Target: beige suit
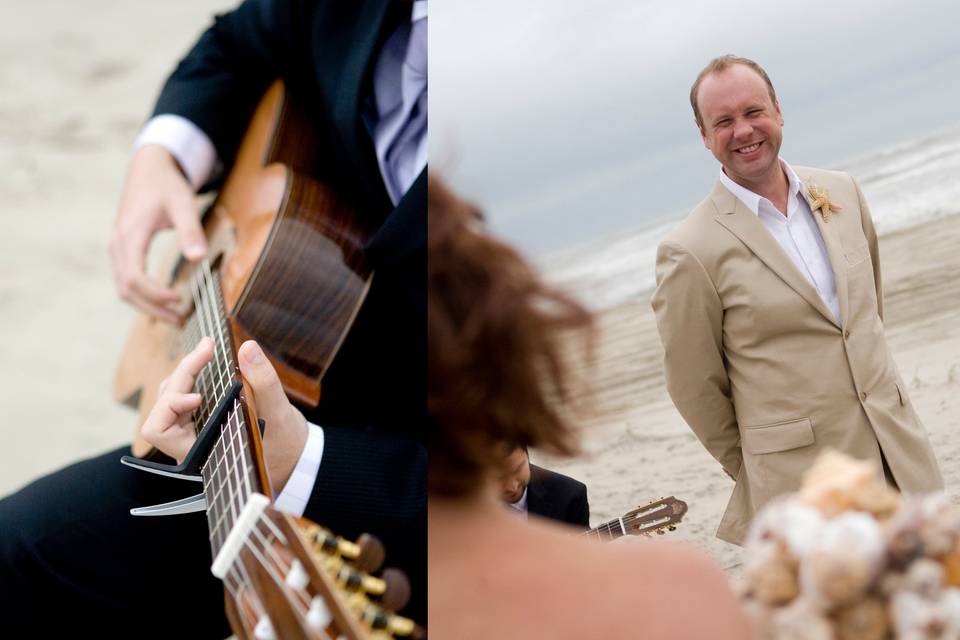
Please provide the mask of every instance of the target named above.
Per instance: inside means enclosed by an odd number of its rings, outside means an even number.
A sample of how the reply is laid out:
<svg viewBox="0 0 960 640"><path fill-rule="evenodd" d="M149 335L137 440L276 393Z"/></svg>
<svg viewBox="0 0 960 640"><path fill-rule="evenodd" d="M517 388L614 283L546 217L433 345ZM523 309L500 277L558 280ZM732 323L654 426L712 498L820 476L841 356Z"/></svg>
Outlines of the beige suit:
<svg viewBox="0 0 960 640"><path fill-rule="evenodd" d="M838 323L813 287L755 215L718 181L712 193L660 244L657 256L657 287L652 302L665 352L667 389L683 418L736 484L717 533L721 539L741 544L754 512L773 497L797 489L802 474L822 450L831 447L861 459L881 460L881 450L899 487L908 494L942 489L940 472L926 434L910 402L886 342L882 324L882 296L877 239L870 214L858 186L848 174L797 167L805 195L809 183L828 188L830 201L842 207L824 222L819 210L813 211L835 274L842 322Z"/></svg>

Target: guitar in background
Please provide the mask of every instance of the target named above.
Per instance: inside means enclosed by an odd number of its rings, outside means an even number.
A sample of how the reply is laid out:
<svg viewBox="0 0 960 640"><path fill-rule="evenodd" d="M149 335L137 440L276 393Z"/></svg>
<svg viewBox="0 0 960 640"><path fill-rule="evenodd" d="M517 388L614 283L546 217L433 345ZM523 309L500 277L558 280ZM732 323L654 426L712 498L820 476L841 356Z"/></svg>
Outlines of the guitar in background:
<svg viewBox="0 0 960 640"><path fill-rule="evenodd" d="M603 541L609 541L628 535L650 535L654 533L662 535L667 531L674 531L688 510L687 503L670 496L637 508L618 518L606 522L580 535L594 537Z"/></svg>

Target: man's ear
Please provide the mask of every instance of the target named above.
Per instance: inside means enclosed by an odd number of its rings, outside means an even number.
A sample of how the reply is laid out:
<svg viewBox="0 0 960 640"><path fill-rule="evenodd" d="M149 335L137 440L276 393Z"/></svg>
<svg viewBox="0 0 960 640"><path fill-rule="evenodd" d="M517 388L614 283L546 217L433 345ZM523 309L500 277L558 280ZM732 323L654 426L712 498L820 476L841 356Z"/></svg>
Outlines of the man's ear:
<svg viewBox="0 0 960 640"><path fill-rule="evenodd" d="M774 101L775 111L776 111L778 124L782 127L784 125L784 121L782 113L781 108L778 101Z"/></svg>

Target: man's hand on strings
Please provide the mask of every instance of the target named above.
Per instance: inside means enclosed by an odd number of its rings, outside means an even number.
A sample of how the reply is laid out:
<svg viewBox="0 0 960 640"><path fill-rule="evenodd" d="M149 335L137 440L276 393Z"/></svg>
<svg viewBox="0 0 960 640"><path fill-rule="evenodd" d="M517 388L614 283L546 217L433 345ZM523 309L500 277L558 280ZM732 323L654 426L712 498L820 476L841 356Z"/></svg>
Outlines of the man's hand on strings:
<svg viewBox="0 0 960 640"><path fill-rule="evenodd" d="M196 439L195 425L191 419L191 413L201 405L201 394L193 392L195 380L205 366L211 361L213 354L213 341L206 336L199 343L196 348L184 357L170 376L161 383L157 400L140 430L141 436L152 445L179 463L183 461Z"/></svg>
<svg viewBox="0 0 960 640"><path fill-rule="evenodd" d="M201 260L206 254L207 247L194 198L194 190L182 173L175 159L166 149L157 145L146 145L136 151L130 163L110 244L110 251L116 287L121 298L143 311L175 325L181 320L180 295L176 290L164 286L145 274L146 257L153 237L160 230L172 227L176 233L178 246L182 254L191 261Z"/></svg>
<svg viewBox="0 0 960 640"><path fill-rule="evenodd" d="M263 440L264 457L273 487L278 493L286 485L301 455L307 439L308 429L306 419L300 411L292 405L285 394L279 377L257 343L253 341L247 341L238 349L238 362L241 372L251 388L258 415L266 424Z"/></svg>

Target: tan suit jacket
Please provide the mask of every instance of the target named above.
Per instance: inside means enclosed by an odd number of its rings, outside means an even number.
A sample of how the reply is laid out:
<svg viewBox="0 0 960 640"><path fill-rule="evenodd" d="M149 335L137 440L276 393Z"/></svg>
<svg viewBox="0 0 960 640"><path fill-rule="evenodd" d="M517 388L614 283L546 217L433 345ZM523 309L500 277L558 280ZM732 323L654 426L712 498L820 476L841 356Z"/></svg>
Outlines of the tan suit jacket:
<svg viewBox="0 0 960 640"><path fill-rule="evenodd" d="M657 286L652 302L665 352L664 364L668 391L683 418L736 484L716 536L740 545L753 514L772 497L798 489L801 476L821 451L831 447L858 458L874 460L881 469L881 450L900 489L910 494L943 488L939 468L925 432L913 408L885 340L877 238L866 202L854 180L845 173L797 167L808 203L807 184L828 188L830 200L841 207L824 222L819 210L813 211L835 274L841 321L837 322L814 288L755 215L720 183L659 246L656 265Z"/></svg>

